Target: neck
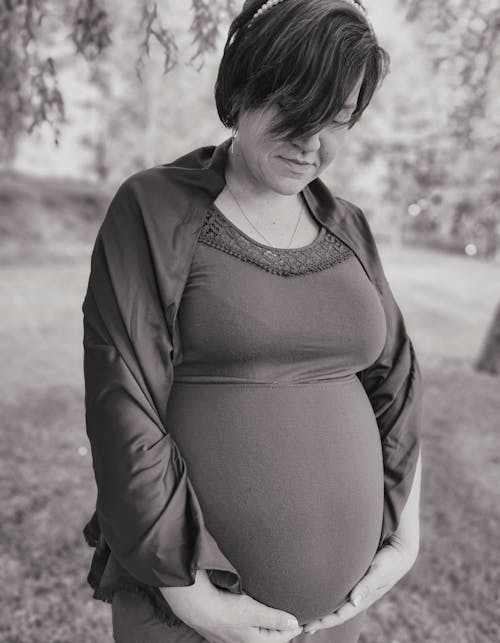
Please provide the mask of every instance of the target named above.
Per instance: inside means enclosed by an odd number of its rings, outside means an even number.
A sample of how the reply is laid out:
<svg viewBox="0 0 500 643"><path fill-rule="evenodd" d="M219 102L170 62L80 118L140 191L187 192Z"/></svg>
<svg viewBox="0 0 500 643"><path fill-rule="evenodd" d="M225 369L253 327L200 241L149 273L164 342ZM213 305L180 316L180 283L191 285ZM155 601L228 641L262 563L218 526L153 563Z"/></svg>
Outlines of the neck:
<svg viewBox="0 0 500 643"><path fill-rule="evenodd" d="M263 211L276 211L282 208L287 211L297 203L298 194L282 194L273 190L257 180L249 169L244 158L237 149L233 152L230 147L228 151L225 171L226 183L231 191L237 196L239 201L245 203L251 208Z"/></svg>

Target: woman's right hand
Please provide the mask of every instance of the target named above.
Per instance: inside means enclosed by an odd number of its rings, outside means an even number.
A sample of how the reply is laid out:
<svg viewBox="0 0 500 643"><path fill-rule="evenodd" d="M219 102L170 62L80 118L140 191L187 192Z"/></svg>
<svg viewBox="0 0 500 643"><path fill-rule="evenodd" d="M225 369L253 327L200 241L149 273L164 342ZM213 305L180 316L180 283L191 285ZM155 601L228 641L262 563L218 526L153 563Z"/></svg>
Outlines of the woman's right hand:
<svg viewBox="0 0 500 643"><path fill-rule="evenodd" d="M302 629L294 616L284 611L272 608L257 601L246 594L234 594L228 591L221 590L212 584L205 570L197 569L195 584L188 586L159 588L175 614L187 625L196 631L211 643L286 643L301 633Z"/></svg>

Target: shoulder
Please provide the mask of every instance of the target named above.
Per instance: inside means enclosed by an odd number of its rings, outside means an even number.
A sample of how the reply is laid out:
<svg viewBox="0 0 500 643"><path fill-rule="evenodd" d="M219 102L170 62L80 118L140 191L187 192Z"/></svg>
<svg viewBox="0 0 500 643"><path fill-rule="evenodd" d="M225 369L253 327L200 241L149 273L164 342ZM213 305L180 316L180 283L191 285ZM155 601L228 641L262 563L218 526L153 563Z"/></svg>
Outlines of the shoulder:
<svg viewBox="0 0 500 643"><path fill-rule="evenodd" d="M145 169L132 174L121 183L112 198L107 214L105 219L118 218L123 222L130 217L155 225L161 220L170 219L172 223L183 220L189 209L206 199L213 189L214 175L209 169L215 146L206 146L194 150L170 162Z"/></svg>
<svg viewBox="0 0 500 643"><path fill-rule="evenodd" d="M120 185L115 195L121 198L141 199L159 194L163 196L170 190L181 190L186 189L188 184L196 187L196 176L208 167L216 146L207 146L193 150L182 156L170 162L141 170L127 177Z"/></svg>

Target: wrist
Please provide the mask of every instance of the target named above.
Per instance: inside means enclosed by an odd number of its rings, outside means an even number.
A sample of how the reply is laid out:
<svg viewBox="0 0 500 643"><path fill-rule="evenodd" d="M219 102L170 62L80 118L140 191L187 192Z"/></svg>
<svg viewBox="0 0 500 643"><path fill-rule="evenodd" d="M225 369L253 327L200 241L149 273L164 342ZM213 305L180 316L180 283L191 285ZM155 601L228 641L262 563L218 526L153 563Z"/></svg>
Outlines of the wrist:
<svg viewBox="0 0 500 643"><path fill-rule="evenodd" d="M166 600L168 601L169 598L181 596L186 595L191 593L203 583L205 579L210 582L206 571L201 569L196 569L195 574L194 582L188 585L176 586L167 586L158 588Z"/></svg>
<svg viewBox="0 0 500 643"><path fill-rule="evenodd" d="M158 588L169 605L174 614L190 627L197 630L201 627L208 627L212 624L216 623L220 612L219 595L219 590L211 582L206 570L201 569L197 569L195 575L195 582L187 586L164 587Z"/></svg>
<svg viewBox="0 0 500 643"><path fill-rule="evenodd" d="M413 534L409 538L407 534L403 535L397 531L385 540L384 546L389 546L398 551L399 554L404 557L406 570L409 571L416 561L419 552L420 544L420 539L418 534Z"/></svg>

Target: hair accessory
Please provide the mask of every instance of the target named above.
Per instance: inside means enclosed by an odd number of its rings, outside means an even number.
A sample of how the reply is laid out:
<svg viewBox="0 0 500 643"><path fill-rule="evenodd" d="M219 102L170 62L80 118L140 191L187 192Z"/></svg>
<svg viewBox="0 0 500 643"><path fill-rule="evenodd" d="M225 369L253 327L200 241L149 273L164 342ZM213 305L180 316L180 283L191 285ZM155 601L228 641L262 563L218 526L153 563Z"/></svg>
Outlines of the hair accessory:
<svg viewBox="0 0 500 643"><path fill-rule="evenodd" d="M365 7L359 1L355 0L341 0L344 2L351 5L352 6L362 13L369 27L372 34L374 33L373 25L368 17L368 13Z"/></svg>
<svg viewBox="0 0 500 643"><path fill-rule="evenodd" d="M284 0L267 0L252 17L251 19L252 21L256 18L260 16L268 10L283 1Z"/></svg>
<svg viewBox="0 0 500 643"><path fill-rule="evenodd" d="M347 4L349 4L362 13L373 35L374 32L372 24L368 17L368 14L364 6L359 2L355 0L341 0ZM251 18L250 23L257 18L273 7L284 1L282 0L267 0Z"/></svg>

